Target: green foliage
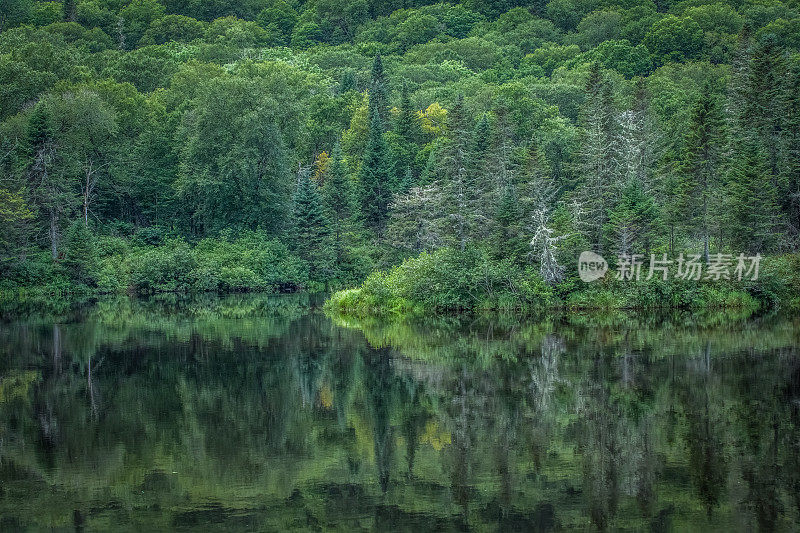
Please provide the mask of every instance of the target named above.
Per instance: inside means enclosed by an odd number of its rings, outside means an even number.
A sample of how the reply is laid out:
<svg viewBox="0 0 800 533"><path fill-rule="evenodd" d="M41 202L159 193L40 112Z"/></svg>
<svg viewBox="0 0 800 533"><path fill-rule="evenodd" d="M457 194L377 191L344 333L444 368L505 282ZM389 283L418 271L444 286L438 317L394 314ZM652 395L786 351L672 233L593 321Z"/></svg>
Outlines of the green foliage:
<svg viewBox="0 0 800 533"><path fill-rule="evenodd" d="M126 291L137 256L182 240L192 252L200 241L230 242L253 230L288 244L306 272L286 287L354 286L373 268L387 269L422 250L481 248L493 261L542 272L563 273L583 248L729 253L758 250L764 255L796 250L800 235L800 160L796 6L788 2L638 2L472 0L459 3L382 3L371 0L223 0L46 1L8 0L0 6L0 170L7 223L0 233L4 273L23 284L35 285L26 272L42 272L41 286L61 289L95 283L76 271L72 282L62 263L70 221L84 219L100 248L107 237L127 242L100 256L126 258L99 268L96 280L101 291ZM212 270L204 284L162 261L178 277L172 282L155 272L137 277L146 290L241 290L272 286L257 269L232 263ZM318 163L317 194L296 185L297 171ZM526 154L534 146L541 171L527 172ZM205 268L209 257L199 255L190 270ZM38 262L46 247L55 266Z"/></svg>
<svg viewBox="0 0 800 533"><path fill-rule="evenodd" d="M667 15L652 26L645 36L644 43L650 51L657 66L673 61L685 61L699 56L703 42L703 32L699 24L693 19L686 17L680 18L673 15Z"/></svg>
<svg viewBox="0 0 800 533"><path fill-rule="evenodd" d="M62 263L71 280L78 284L93 285L97 283L97 250L93 235L82 219L71 223L64 237L64 250Z"/></svg>
<svg viewBox="0 0 800 533"><path fill-rule="evenodd" d="M130 290L143 293L170 292L199 292L208 291L231 292L254 291L277 292L292 291L309 287L308 266L304 261L290 253L285 245L268 239L262 233L249 233L234 240L216 239L204 239L193 248L181 239L167 239L163 244L156 246L141 246L129 248L124 245L111 246L109 241L103 242L104 256L100 258L99 287L102 292L124 292Z"/></svg>
<svg viewBox="0 0 800 533"><path fill-rule="evenodd" d="M381 232L385 225L388 214L391 190L391 177L390 173L391 165L388 150L384 136L384 124L377 108L372 108L369 125L368 138L358 178L359 188L360 210L361 217L366 227L376 232Z"/></svg>
<svg viewBox="0 0 800 533"><path fill-rule="evenodd" d="M346 314L359 316L443 312L455 312L471 310L526 309L546 306L551 302L552 294L540 277L529 268L521 268L506 260L494 260L484 251L474 248L469 248L463 251L445 248L432 253L423 252L419 256L409 259L387 272L377 272L370 275L358 289L345 290L334 294L326 305L330 309Z"/></svg>
<svg viewBox="0 0 800 533"><path fill-rule="evenodd" d="M310 180L307 172L303 172L299 178L293 201L293 248L300 258L309 263L311 278L317 278L319 274L331 268L332 252L330 238L330 221L327 216L315 183Z"/></svg>

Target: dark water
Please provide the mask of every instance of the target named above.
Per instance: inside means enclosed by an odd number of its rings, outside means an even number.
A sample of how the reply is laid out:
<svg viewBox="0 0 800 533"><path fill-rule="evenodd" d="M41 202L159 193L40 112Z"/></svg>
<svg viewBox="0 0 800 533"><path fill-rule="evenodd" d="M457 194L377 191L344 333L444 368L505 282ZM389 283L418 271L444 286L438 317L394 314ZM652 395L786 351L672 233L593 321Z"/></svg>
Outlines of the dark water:
<svg viewBox="0 0 800 533"><path fill-rule="evenodd" d="M0 530L242 530L538 531L572 529L683 530L797 530L800 526L800 321L791 317L681 314L644 317L617 315L459 321L454 319L422 325L387 325L337 322L306 308L307 299L245 297L109 301L57 314L7 314L0 326Z"/></svg>

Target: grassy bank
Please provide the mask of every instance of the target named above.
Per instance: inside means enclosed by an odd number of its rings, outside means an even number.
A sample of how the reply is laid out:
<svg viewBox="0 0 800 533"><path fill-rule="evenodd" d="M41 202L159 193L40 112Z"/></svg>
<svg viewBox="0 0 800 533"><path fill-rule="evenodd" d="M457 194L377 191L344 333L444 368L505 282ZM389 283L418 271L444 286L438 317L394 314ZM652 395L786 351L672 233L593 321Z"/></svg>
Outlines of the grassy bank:
<svg viewBox="0 0 800 533"><path fill-rule="evenodd" d="M763 258L758 280L685 281L681 280L619 281L611 274L594 283L584 283L572 275L556 286L547 286L533 267L516 265L511 262L493 258L487 253L477 250L463 251L444 249L430 254L424 253L388 271L372 273L359 287L335 292L326 304L326 309L333 313L358 317L416 316L428 314L511 311L532 312L545 309L644 309L671 308L694 309L775 307L800 308L800 254Z"/></svg>

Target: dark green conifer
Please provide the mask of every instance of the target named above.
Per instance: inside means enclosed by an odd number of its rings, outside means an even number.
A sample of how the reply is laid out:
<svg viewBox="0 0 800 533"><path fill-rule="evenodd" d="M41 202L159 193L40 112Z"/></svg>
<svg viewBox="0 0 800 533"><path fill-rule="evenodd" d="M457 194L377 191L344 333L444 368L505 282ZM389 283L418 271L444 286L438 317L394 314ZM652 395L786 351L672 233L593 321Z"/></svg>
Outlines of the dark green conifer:
<svg viewBox="0 0 800 533"><path fill-rule="evenodd" d="M359 185L361 217L366 228L380 234L384 229L388 213L388 207L391 198L390 181L390 172L391 166L388 150L384 136L383 122L377 109L373 108L371 112L368 138L359 174Z"/></svg>
<svg viewBox="0 0 800 533"><path fill-rule="evenodd" d="M294 249L298 256L309 263L310 278L319 280L328 268L331 254L329 238L330 232L329 221L322 204L316 185L311 181L307 172L300 172L297 187L293 200L293 220L294 230L293 241Z"/></svg>

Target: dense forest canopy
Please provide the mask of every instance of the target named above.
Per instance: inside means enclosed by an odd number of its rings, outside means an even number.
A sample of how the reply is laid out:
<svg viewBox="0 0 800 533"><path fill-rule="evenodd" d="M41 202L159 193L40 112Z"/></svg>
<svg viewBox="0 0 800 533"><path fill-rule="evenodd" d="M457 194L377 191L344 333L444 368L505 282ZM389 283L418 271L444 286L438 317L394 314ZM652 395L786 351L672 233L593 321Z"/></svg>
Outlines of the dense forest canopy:
<svg viewBox="0 0 800 533"><path fill-rule="evenodd" d="M442 3L353 0L240 0L230 1L160 0L0 0L0 269L3 287L81 284L103 290L229 290L345 286L421 252L476 253L519 273L526 269L554 286L570 276L561 266L588 248L608 255L692 252L770 254L796 251L800 229L800 8L796 1L746 1L513 0Z"/></svg>

